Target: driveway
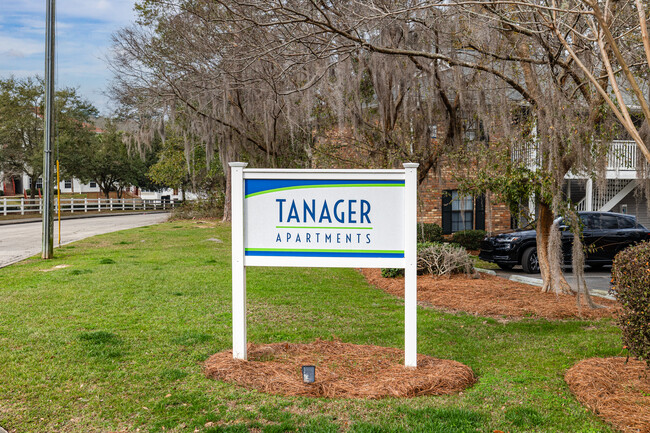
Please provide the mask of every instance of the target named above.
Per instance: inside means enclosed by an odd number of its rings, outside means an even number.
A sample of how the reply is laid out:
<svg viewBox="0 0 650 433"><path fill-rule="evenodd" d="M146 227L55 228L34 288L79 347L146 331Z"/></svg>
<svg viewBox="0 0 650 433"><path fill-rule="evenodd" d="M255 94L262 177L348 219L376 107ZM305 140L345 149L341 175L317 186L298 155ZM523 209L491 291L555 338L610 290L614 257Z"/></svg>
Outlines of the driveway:
<svg viewBox="0 0 650 433"><path fill-rule="evenodd" d="M167 220L169 214L163 213L128 215L114 216L106 216L78 219L62 220L61 239L62 245L100 234L160 223ZM41 253L42 247L42 224L38 222L0 225L0 268ZM57 221L54 225L54 244L58 245Z"/></svg>
<svg viewBox="0 0 650 433"><path fill-rule="evenodd" d="M588 265L585 269L585 280L590 294L598 296L606 296L610 287L611 275L611 265L597 270L591 269ZM518 266L509 271L496 270L497 275L505 278L512 279L540 286L542 281L540 274L527 274ZM576 279L570 269L565 269L565 277L575 290Z"/></svg>

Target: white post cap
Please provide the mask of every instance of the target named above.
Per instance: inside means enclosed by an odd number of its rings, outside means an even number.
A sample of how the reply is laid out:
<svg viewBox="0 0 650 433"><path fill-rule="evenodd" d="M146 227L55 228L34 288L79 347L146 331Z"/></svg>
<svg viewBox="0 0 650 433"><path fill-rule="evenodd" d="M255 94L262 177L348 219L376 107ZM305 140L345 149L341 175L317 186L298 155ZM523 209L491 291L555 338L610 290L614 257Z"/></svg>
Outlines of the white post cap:
<svg viewBox="0 0 650 433"><path fill-rule="evenodd" d="M415 168L419 167L419 163L403 163L403 167L406 168Z"/></svg>
<svg viewBox="0 0 650 433"><path fill-rule="evenodd" d="M231 167L247 167L248 163L242 162L230 162L229 165Z"/></svg>

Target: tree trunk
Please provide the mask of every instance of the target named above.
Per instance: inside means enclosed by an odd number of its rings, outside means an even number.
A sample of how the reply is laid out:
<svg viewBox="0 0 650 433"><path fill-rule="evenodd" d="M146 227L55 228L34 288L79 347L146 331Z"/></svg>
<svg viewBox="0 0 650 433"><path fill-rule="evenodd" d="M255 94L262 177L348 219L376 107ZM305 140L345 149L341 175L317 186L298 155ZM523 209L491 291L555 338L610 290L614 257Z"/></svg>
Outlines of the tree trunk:
<svg viewBox="0 0 650 433"><path fill-rule="evenodd" d="M537 224L537 252L541 275L543 281L542 292L568 293L572 293L571 288L564 276L561 270L561 261L562 253L559 254L560 259L551 260L551 254L549 254L549 246L552 248L561 248L561 242L559 246L549 242L551 235L551 230L553 223L553 214L551 208L546 203L538 202L539 214Z"/></svg>
<svg viewBox="0 0 650 433"><path fill-rule="evenodd" d="M33 176L31 176L30 181L30 199L34 199L35 198L36 190L36 178Z"/></svg>
<svg viewBox="0 0 650 433"><path fill-rule="evenodd" d="M550 277L551 273L549 260L548 257L548 242L550 235L550 229L553 217L551 210L545 203L538 202L539 213L536 228L536 237L538 260L543 284L542 291L547 292L551 291L551 284Z"/></svg>
<svg viewBox="0 0 650 433"><path fill-rule="evenodd" d="M232 216L231 209L231 170L227 163L224 163L224 171L226 182L224 194L224 201L223 216L222 221L227 222L231 221Z"/></svg>

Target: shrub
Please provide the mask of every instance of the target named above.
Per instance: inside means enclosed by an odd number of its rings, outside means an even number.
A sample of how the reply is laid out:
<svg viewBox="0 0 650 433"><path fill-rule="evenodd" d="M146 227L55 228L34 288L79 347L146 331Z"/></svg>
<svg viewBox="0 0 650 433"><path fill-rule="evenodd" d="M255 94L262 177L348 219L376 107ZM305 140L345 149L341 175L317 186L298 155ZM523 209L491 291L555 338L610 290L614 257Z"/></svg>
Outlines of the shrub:
<svg viewBox="0 0 650 433"><path fill-rule="evenodd" d="M479 250L481 241L485 238L486 234L485 230L466 230L464 231L455 232L452 237L452 242L459 244L467 249L472 250Z"/></svg>
<svg viewBox="0 0 650 433"><path fill-rule="evenodd" d="M437 224L427 223L417 223L417 242L421 243L424 242L443 242L443 232L442 227Z"/></svg>
<svg viewBox="0 0 650 433"><path fill-rule="evenodd" d="M404 276L404 268L381 268L381 276L384 278L395 278ZM425 242L423 243L418 243L417 246L418 255L421 250L435 244L431 242ZM418 274L423 274L422 270L418 267Z"/></svg>
<svg viewBox="0 0 650 433"><path fill-rule="evenodd" d="M214 196L207 199L202 199L190 201L189 200L175 207L172 212L170 220L196 219L211 218L217 218L223 216L223 201L219 196Z"/></svg>
<svg viewBox="0 0 650 433"><path fill-rule="evenodd" d="M399 277L404 276L404 269L400 268L382 268L381 271L381 276L384 278L395 278Z"/></svg>
<svg viewBox="0 0 650 433"><path fill-rule="evenodd" d="M632 355L640 359L644 359L647 364L650 357L650 242L644 242L635 246L630 247L617 254L613 263L612 272L612 281L617 298L622 305L624 311L619 318L619 325L622 330L622 339Z"/></svg>
<svg viewBox="0 0 650 433"><path fill-rule="evenodd" d="M462 247L436 242L418 243L418 255L417 264L418 274L422 274L429 273L435 275L444 275L462 272L469 273L473 271L473 267L471 259L466 250ZM383 278L394 278L404 276L404 269L398 268L385 268L380 271Z"/></svg>
<svg viewBox="0 0 650 433"><path fill-rule="evenodd" d="M427 272L433 275L446 275L463 272L467 274L473 272L473 266L472 261L466 249L462 247L458 247L448 244L434 244L423 249L418 252L418 268Z"/></svg>

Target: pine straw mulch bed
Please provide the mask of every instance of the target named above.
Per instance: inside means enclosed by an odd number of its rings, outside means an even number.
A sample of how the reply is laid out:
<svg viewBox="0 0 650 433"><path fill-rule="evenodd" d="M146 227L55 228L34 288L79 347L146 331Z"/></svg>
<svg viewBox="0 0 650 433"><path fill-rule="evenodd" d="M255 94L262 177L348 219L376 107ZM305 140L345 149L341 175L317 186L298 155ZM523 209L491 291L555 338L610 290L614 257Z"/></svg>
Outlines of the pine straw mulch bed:
<svg viewBox="0 0 650 433"><path fill-rule="evenodd" d="M610 358L592 358L581 361L566 372L565 379L571 391L581 403L585 405L604 420L623 432L636 433L650 433L650 373L647 368L645 362L631 359L626 363L624 358L618 357Z"/></svg>
<svg viewBox="0 0 650 433"><path fill-rule="evenodd" d="M418 301L446 311L461 311L480 316L491 316L513 318L534 317L550 319L569 319L573 318L592 319L608 317L615 317L620 308L619 304L615 301L597 297L593 298L596 303L607 308L593 309L586 307L577 308L575 295L557 295L553 293L542 293L540 288L494 276L479 273L475 277L458 274L450 277L446 276L436 277L429 275L418 276ZM382 278L380 269L359 269L369 283L395 296L404 298L404 278Z"/></svg>
<svg viewBox="0 0 650 433"><path fill-rule="evenodd" d="M460 392L476 382L476 377L470 368L456 361L436 359L422 354L418 354L418 365L416 369L404 367L404 352L398 349L366 345L358 345L334 341L318 340L312 343L304 344L279 343L262 345L248 343L248 361L232 359L232 351L220 352L210 357L204 364L204 373L211 378L237 384L247 388L253 388L264 393L298 396L337 398L358 398L377 399L385 397L412 397L426 395L440 395ZM316 365L316 381L312 384L302 383L301 365Z"/></svg>

